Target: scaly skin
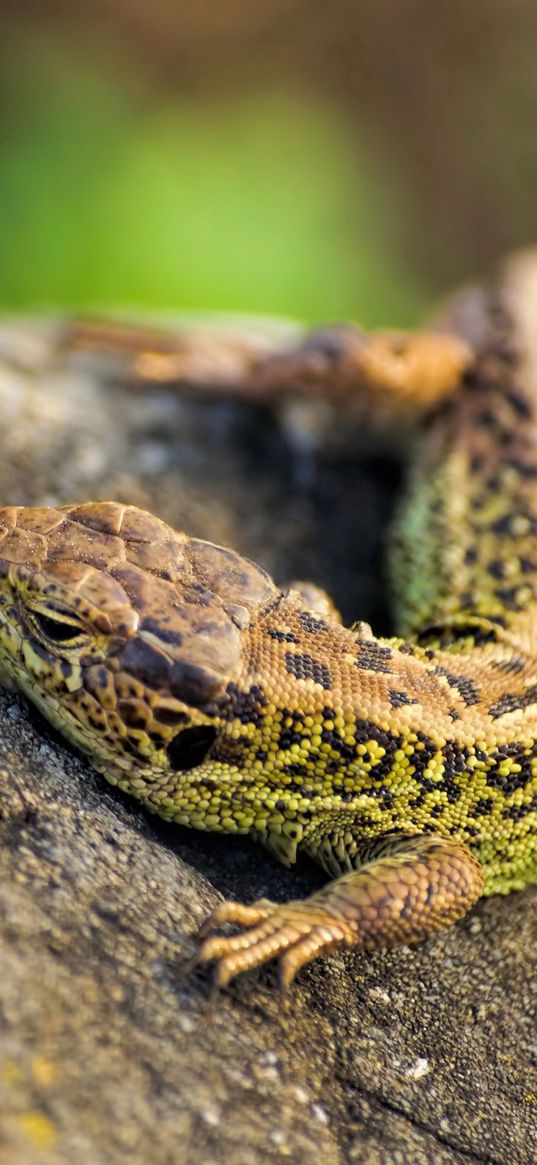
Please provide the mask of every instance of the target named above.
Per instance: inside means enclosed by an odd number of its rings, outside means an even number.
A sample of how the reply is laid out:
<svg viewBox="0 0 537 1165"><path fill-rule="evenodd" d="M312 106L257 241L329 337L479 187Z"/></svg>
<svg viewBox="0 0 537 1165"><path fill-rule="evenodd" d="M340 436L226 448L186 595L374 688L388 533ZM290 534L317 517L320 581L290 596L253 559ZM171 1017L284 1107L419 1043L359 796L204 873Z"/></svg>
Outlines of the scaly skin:
<svg viewBox="0 0 537 1165"><path fill-rule="evenodd" d="M285 984L308 958L340 944L365 948L417 941L461 918L481 893L506 893L537 879L537 335L530 312L537 299L537 257L515 262L492 293L466 299L444 322L456 335L368 338L349 329L308 341L294 351L234 369L239 389L297 387L325 378L341 405L352 396L404 399L408 408L429 416L393 539L392 572L401 637L378 639L364 623L344 629L328 603L306 587L281 592L262 569L233 552L180 534L134 507L109 502L54 508L0 509L0 657L4 670L106 777L167 819L198 828L251 834L289 866L303 849L335 879L305 902L220 905L206 929L230 920L245 928L233 937L208 936L196 961L217 960L218 983L276 954Z"/></svg>

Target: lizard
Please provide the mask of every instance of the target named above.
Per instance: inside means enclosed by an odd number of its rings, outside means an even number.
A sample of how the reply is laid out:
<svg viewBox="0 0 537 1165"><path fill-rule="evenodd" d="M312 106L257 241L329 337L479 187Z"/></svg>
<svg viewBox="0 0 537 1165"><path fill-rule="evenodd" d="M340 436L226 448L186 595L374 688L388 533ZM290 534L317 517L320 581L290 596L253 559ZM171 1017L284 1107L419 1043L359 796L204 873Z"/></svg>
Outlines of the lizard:
<svg viewBox="0 0 537 1165"><path fill-rule="evenodd" d="M290 868L302 852L319 862L330 880L305 900L220 903L207 921L194 963L215 962L218 985L276 956L284 986L313 957L341 946L366 950L421 941L463 918L482 894L507 893L537 880L537 336L533 308L537 298L537 257L529 254L508 263L494 284L454 300L435 329L416 334L363 333L351 327L316 332L280 353L232 350L232 376L218 345L197 363L203 336L190 345L127 329L125 348L143 350L147 378L171 377L251 394L330 391L337 408L360 406L418 417L420 434L390 542L396 635L378 638L364 621L345 628L327 596L309 583L281 589L261 567L231 550L175 531L155 516L122 502L0 508L0 665L7 680L17 686L107 779L165 819L198 829L251 835ZM73 332L80 345L116 343L114 331L83 324ZM238 926L232 935L217 933L226 922Z"/></svg>

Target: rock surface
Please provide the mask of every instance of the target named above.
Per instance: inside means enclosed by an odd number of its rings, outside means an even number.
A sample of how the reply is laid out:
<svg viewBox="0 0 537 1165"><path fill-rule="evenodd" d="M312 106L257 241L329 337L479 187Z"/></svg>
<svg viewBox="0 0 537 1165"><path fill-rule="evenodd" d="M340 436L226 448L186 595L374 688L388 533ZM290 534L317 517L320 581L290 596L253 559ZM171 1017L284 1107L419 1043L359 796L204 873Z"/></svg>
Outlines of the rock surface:
<svg viewBox="0 0 537 1165"><path fill-rule="evenodd" d="M185 975L184 964L195 948L195 931L219 896L287 898L305 892L323 880L307 863L289 874L246 840L199 835L163 824L109 787L14 692L0 693L0 1160L6 1165L258 1165L273 1162L378 1165L529 1165L537 1159L536 931L537 896L534 890L481 902L461 925L419 948L363 956L349 951L316 961L300 973L287 1001L282 1001L272 965L239 979L214 998L208 970ZM4 503L58 503L106 496L143 505L192 533L230 543L263 563L279 579L310 576L328 587L348 617L367 617L379 631L388 626L378 579L381 532L399 476L392 463L369 452L356 459L356 433L335 439L330 426L315 450L265 409L178 397L164 389L142 395L119 383L108 366L88 360L51 361L47 329L31 323L0 329L0 496Z"/></svg>

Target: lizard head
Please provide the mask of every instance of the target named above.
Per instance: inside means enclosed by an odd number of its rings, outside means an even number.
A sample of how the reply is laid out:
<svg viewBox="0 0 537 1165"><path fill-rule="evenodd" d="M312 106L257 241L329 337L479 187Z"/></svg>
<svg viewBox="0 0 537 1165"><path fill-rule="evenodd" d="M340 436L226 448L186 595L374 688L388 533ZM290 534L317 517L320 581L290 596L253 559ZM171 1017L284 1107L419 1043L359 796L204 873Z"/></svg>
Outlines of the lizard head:
<svg viewBox="0 0 537 1165"><path fill-rule="evenodd" d="M243 669L245 634L255 614L277 600L280 593L264 570L230 550L176 532L159 519L135 507L108 502L60 507L8 507L0 509L0 665L4 674L23 690L59 730L91 756L92 762L114 782L164 811L167 799L181 788L181 775L205 763L220 732L223 703L230 685L238 683Z"/></svg>

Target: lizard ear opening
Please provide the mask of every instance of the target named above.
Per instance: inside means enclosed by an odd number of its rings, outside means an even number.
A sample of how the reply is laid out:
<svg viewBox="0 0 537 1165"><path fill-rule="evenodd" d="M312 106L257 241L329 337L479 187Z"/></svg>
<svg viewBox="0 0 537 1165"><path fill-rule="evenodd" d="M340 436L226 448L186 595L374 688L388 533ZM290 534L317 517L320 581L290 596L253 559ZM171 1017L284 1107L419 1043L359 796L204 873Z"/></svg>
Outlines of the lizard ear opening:
<svg viewBox="0 0 537 1165"><path fill-rule="evenodd" d="M184 730L178 733L168 745L167 754L172 768L176 771L189 771L203 763L216 737L216 728L209 725L199 725Z"/></svg>

